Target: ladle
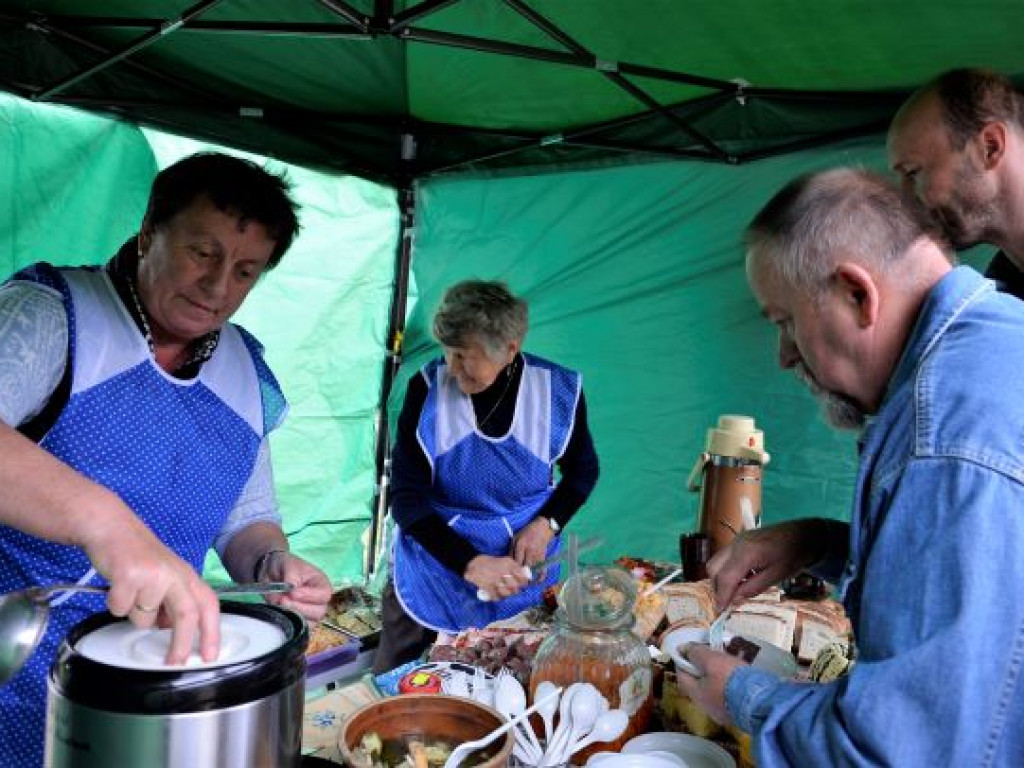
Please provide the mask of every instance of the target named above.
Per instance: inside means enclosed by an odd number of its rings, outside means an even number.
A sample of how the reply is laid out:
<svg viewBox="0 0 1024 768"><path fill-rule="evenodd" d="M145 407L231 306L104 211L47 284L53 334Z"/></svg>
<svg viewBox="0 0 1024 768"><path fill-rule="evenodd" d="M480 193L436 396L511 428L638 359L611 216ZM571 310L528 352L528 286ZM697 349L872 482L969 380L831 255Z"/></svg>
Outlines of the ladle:
<svg viewBox="0 0 1024 768"><path fill-rule="evenodd" d="M109 586L70 584L59 584L47 586L33 586L0 596L0 684L4 683L18 672L27 660L41 639L47 625L50 611L49 598L53 593L78 591L82 592L105 593L109 591ZM265 582L221 585L212 588L220 595L288 593L293 588L291 584L283 582Z"/></svg>

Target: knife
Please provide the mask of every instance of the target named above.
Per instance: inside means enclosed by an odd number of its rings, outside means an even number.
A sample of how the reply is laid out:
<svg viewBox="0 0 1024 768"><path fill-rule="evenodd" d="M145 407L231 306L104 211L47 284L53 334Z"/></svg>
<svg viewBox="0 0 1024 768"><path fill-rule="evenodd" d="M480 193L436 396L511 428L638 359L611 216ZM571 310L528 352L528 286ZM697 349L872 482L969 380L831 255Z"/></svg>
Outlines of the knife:
<svg viewBox="0 0 1024 768"><path fill-rule="evenodd" d="M543 571L565 559L568 553L568 548L567 546L534 566L526 566L527 571L531 571L529 577L531 581L535 580L534 574L538 574L537 579ZM599 536L593 536L582 542L577 545L577 555L592 551L603 544L603 538Z"/></svg>
<svg viewBox="0 0 1024 768"><path fill-rule="evenodd" d="M568 546L564 546L561 550L531 567L524 566L526 573L531 582L536 581L540 574L550 567L567 558ZM595 549L603 544L603 538L599 536L594 536L578 544L576 548L577 556ZM477 599L483 602L490 602L492 599L489 593L481 588L477 590Z"/></svg>
<svg viewBox="0 0 1024 768"><path fill-rule="evenodd" d="M281 594L291 592L294 588L293 584L286 582L257 582L255 583L236 583L212 586L213 591L219 595L258 594Z"/></svg>

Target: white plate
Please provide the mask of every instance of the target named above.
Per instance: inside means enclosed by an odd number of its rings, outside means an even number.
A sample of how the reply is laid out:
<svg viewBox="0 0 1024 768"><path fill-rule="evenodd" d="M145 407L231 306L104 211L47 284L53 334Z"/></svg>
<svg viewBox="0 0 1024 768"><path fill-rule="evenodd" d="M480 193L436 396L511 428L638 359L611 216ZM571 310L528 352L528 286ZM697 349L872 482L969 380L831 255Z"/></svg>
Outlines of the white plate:
<svg viewBox="0 0 1024 768"><path fill-rule="evenodd" d="M651 752L667 752L682 758L690 768L736 768L736 762L728 752L718 745L708 740L689 734L673 732L653 732L634 737L622 747L622 754L647 754Z"/></svg>
<svg viewBox="0 0 1024 768"><path fill-rule="evenodd" d="M163 671L179 669L206 669L254 659L279 648L286 640L284 632L278 627L265 621L238 614L221 614L220 629L221 642L219 656L212 662L203 662L198 651L198 637L194 643L192 652L183 666L169 665L163 663L171 643L171 629L137 629L126 620L106 625L80 639L76 645L76 650L88 658L115 667L154 671Z"/></svg>
<svg viewBox="0 0 1024 768"><path fill-rule="evenodd" d="M744 639L759 646L760 650L755 657L751 666L777 675L783 678L794 678L798 671L798 665L793 655L760 638L744 636ZM695 643L708 644L708 629L687 627L682 627L667 634L662 640L661 651L670 657L677 668L699 677L702 673L684 657L681 650L687 643ZM726 644L734 636L726 631L724 638Z"/></svg>

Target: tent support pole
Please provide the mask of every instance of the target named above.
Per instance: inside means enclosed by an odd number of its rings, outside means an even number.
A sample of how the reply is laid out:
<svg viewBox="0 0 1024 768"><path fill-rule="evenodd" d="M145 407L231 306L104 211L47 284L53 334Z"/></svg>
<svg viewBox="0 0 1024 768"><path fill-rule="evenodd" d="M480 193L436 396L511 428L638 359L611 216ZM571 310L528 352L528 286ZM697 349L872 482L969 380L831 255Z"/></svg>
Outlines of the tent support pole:
<svg viewBox="0 0 1024 768"><path fill-rule="evenodd" d="M536 27L577 56L593 58L597 64L596 68L604 77L652 111L660 115L702 146L716 158L725 161L729 160L726 152L687 122L665 108L644 90L622 75L617 62L600 63L594 54L546 18L520 0L504 0L507 5Z"/></svg>
<svg viewBox="0 0 1024 768"><path fill-rule="evenodd" d="M375 573L384 536L385 517L388 509L391 465L391 450L389 430L388 403L393 385L401 365L411 262L415 233L416 198L414 181L407 175L397 188L400 213L400 227L387 338L388 342L383 369L375 429L375 458L377 482L375 488L364 567L365 576L368 581ZM410 163L414 158L405 154L414 152L412 136L406 134L403 144L403 160Z"/></svg>
<svg viewBox="0 0 1024 768"><path fill-rule="evenodd" d="M83 80L110 67L144 49L184 26L190 21L223 2L225 0L203 0L188 9L177 18L165 22L158 28L144 35L126 48L112 55L95 65L68 77L32 97L37 101L44 101Z"/></svg>
<svg viewBox="0 0 1024 768"><path fill-rule="evenodd" d="M341 0L316 0L319 4L332 13L342 18L359 29L362 33L368 33L369 29L370 19L362 14L354 8Z"/></svg>
<svg viewBox="0 0 1024 768"><path fill-rule="evenodd" d="M431 14L460 1L461 0L424 0L416 5L408 8L395 16L388 27L388 33L394 35L404 28Z"/></svg>

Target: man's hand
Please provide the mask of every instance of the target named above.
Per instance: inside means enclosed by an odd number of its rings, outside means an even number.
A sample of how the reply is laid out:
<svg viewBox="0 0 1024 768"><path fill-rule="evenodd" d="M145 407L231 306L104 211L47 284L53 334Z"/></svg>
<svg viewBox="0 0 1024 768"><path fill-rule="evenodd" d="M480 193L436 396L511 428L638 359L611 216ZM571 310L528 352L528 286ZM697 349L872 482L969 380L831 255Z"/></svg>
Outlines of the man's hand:
<svg viewBox="0 0 1024 768"><path fill-rule="evenodd" d="M512 556L517 563L521 565L531 567L543 561L547 555L547 549L554 535L546 519L542 517L536 517L520 530L513 539L512 548Z"/></svg>
<svg viewBox="0 0 1024 768"><path fill-rule="evenodd" d="M816 535L820 528L820 520L798 520L768 527L743 531L729 546L715 554L706 566L720 608L724 608L737 600L753 597L821 559L824 555L824 542Z"/></svg>
<svg viewBox="0 0 1024 768"><path fill-rule="evenodd" d="M308 620L317 621L324 617L333 592L329 579L324 572L307 561L289 552L279 551L272 554L267 558L266 579L270 581L283 581L293 585L292 591L287 594L267 595L266 599L270 603L297 611Z"/></svg>
<svg viewBox="0 0 1024 768"><path fill-rule="evenodd" d="M478 555L470 561L463 576L468 581L484 591L493 599L505 599L521 591L530 581L523 566L511 557L497 557L486 555Z"/></svg>
<svg viewBox="0 0 1024 768"><path fill-rule="evenodd" d="M110 493L110 508L93 516L94 523L83 537L83 549L99 574L111 582L106 604L114 616L126 616L136 627L171 626L172 639L166 660L168 664L180 664L186 662L198 634L200 655L205 662L215 660L219 651L220 604L216 595L189 565L162 544L142 521Z"/></svg>
<svg viewBox="0 0 1024 768"><path fill-rule="evenodd" d="M729 675L738 667L746 664L742 661L726 653L712 650L709 646L701 644L688 644L683 656L704 674L699 678L682 670L677 670L677 683L681 692L692 700L714 720L724 726L732 725L732 720L727 709L725 699L725 690Z"/></svg>

